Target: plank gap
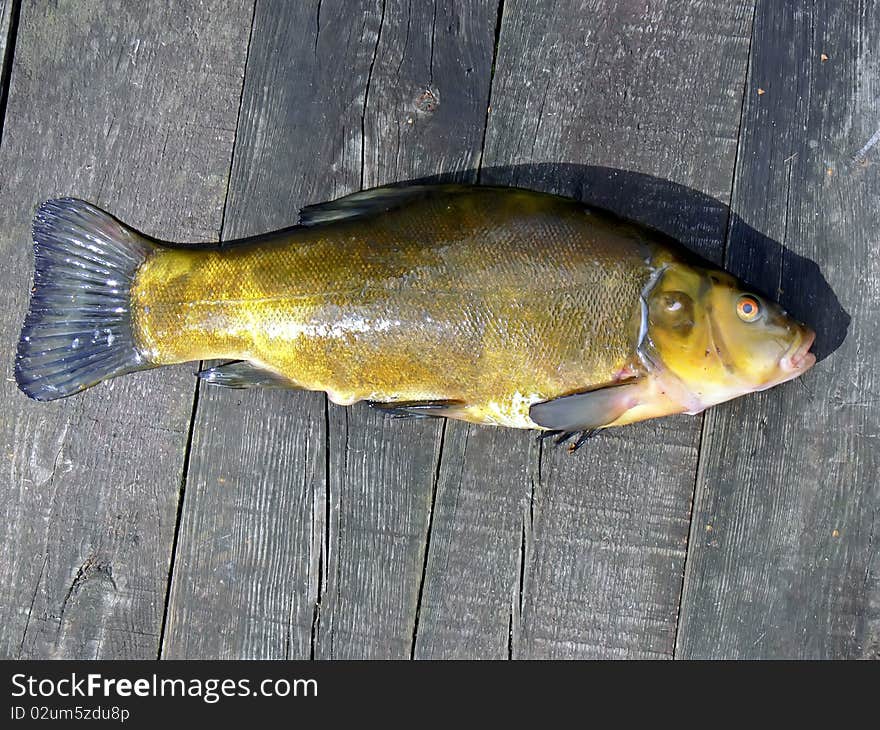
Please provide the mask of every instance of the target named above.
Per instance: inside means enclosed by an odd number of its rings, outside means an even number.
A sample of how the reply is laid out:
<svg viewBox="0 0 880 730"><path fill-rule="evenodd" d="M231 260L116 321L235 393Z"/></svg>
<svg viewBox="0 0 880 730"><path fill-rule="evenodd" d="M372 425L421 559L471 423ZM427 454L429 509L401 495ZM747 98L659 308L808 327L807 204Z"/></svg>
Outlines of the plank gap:
<svg viewBox="0 0 880 730"><path fill-rule="evenodd" d="M743 132L747 107L747 101L748 87L751 74L752 53L756 23L757 9L757 1L753 6L749 43L746 55L746 71L742 89L740 114L737 132L737 144L734 152L733 169L731 178L729 199L730 203L727 207L727 220L722 245L721 265L726 268L728 261L729 244L732 227L732 206L739 165L743 139Z"/></svg>
<svg viewBox="0 0 880 730"><path fill-rule="evenodd" d="M386 8L386 0L382 0L380 15L379 25L366 79L363 108L361 115L361 159L360 182L360 189L364 190L365 180L366 129L366 116L369 100L370 90L374 68L381 40ZM432 55L433 53L433 43L432 45Z"/></svg>
<svg viewBox="0 0 880 730"><path fill-rule="evenodd" d="M422 568L417 597L413 627L410 659L415 659L416 644L418 632L420 615L430 550L433 519L436 502L438 484L440 476L440 471L447 424L447 419L443 419L441 426L436 463L433 479L430 504L427 519L426 531L424 541L424 554Z"/></svg>
<svg viewBox="0 0 880 730"><path fill-rule="evenodd" d="M195 428L197 410L200 391L200 379L196 378L192 408L184 454L177 505L176 515L167 576L162 619L158 644L157 659L162 659L168 617L174 568L181 523L190 457Z"/></svg>
<svg viewBox="0 0 880 730"><path fill-rule="evenodd" d="M690 553L690 547L695 539L694 528L695 503L697 498L697 491L703 471L702 447L707 426L707 416L702 413L697 445L697 462L694 477L694 482L688 519L688 535L682 570L681 582L679 590L676 617L672 647L672 659L677 659L679 630L683 603L683 599L687 577L688 564Z"/></svg>
<svg viewBox="0 0 880 730"><path fill-rule="evenodd" d="M484 127L482 136L479 156L477 164L476 179L478 185L481 181L483 159L485 148L486 136L488 128L494 82L502 24L505 0L499 0L494 37L493 52L490 70L489 87L489 92L487 97Z"/></svg>
<svg viewBox="0 0 880 730"><path fill-rule="evenodd" d="M324 507L323 532L318 562L318 568L315 603L313 607L313 616L310 635L310 659L314 660L316 656L316 648L320 624L320 616L321 602L325 587L325 566L329 566L330 526L331 507L330 462L330 427L329 398L325 393L323 398L324 432Z"/></svg>
<svg viewBox="0 0 880 730"><path fill-rule="evenodd" d="M2 73L0 73L0 144L2 144L3 131L5 127L6 112L17 33L21 6L21 0L11 0L9 12L9 17L2 62Z"/></svg>
<svg viewBox="0 0 880 730"><path fill-rule="evenodd" d="M256 15L257 0L253 0L250 29L246 46L238 108L236 116L236 125L233 135L233 139L226 182L226 188L221 217L219 236L221 242L226 239L226 222L233 168L240 125L245 89L245 82L253 37Z"/></svg>

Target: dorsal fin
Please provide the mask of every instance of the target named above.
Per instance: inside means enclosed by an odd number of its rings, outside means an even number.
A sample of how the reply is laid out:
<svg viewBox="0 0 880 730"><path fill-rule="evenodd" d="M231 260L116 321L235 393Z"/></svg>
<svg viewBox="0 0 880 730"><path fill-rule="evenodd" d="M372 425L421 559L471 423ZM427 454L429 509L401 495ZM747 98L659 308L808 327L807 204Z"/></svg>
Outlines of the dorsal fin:
<svg viewBox="0 0 880 730"><path fill-rule="evenodd" d="M467 191L475 186L456 184L431 184L427 185L393 184L357 192L332 201L308 206L301 210L299 216L299 225L309 227L332 222L365 218L380 214L417 200L435 195Z"/></svg>

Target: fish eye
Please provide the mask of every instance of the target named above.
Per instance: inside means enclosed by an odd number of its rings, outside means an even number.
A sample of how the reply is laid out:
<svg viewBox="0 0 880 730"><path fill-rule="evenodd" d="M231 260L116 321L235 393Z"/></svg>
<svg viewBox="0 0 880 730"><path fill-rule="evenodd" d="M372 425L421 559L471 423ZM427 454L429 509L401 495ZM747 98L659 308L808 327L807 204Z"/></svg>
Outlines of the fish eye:
<svg viewBox="0 0 880 730"><path fill-rule="evenodd" d="M682 303L680 299L673 294L667 294L664 298L664 306L668 311L673 312L680 310L682 307Z"/></svg>
<svg viewBox="0 0 880 730"><path fill-rule="evenodd" d="M762 315L762 309L756 297L749 295L742 295L737 302L737 313L740 319L746 322L754 322Z"/></svg>

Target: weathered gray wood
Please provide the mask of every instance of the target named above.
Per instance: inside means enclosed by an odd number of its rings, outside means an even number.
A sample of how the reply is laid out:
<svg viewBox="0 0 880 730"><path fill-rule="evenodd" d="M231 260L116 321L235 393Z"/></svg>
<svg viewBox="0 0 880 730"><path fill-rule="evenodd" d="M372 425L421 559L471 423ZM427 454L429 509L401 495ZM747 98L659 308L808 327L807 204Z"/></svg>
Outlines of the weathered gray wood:
<svg viewBox="0 0 880 730"><path fill-rule="evenodd" d="M668 657L672 654L697 454L700 420L680 417L603 434L573 457L546 445L523 461L530 448L524 434L500 430L480 435L481 445L453 455L445 447L417 645L431 655L517 657ZM583 190L571 163L611 166L665 177L725 201L729 198L753 5L745 0L624 4L600 0L556 2L536 13L532 3L507 0L504 8L483 163L485 181L532 186L585 197L609 198L609 190ZM724 231L723 217L709 230L692 231L677 225L695 218L695 211L665 211L622 172L618 192L639 196L625 205L635 218L653 222L719 259ZM684 208L704 202L705 198L679 198ZM449 570L450 555L460 562ZM584 179L599 179L586 169ZM508 456L487 458L486 451Z"/></svg>
<svg viewBox="0 0 880 730"><path fill-rule="evenodd" d="M14 39L10 34L15 31L11 26L12 15L16 4L14 0L0 0L0 58L5 59L7 48L14 44Z"/></svg>
<svg viewBox="0 0 880 730"><path fill-rule="evenodd" d="M183 239L217 239L225 195L250 15L223 2L175 3L165 6L106 0L89 3L25 3L22 9L0 159L3 201L0 207L0 304L4 378L0 387L0 439L5 465L0 482L0 657L149 658L157 655L185 443L192 404L193 382L187 368L147 372L103 385L80 396L49 404L28 401L16 388L12 375L15 345L26 307L32 275L30 219L38 201L56 195L75 195L95 202L154 236Z"/></svg>
<svg viewBox="0 0 880 730"><path fill-rule="evenodd" d="M540 448L531 432L502 430L449 421L447 425L438 482L415 648L416 658L508 658L513 604L518 601L524 521L531 511L531 496L537 477L534 466Z"/></svg>
<svg viewBox="0 0 880 730"><path fill-rule="evenodd" d="M360 405L349 410L326 404L322 395L273 391L234 393L205 387L200 397L170 603L165 657L409 657L410 653L443 422L391 420ZM300 206L336 197L361 187L473 166L478 158L488 93L495 6L468 3L324 2L304 4L259 1L252 37L224 236L235 237L291 225ZM193 624L216 627L212 632L192 632Z"/></svg>
<svg viewBox="0 0 880 730"><path fill-rule="evenodd" d="M880 76L876 50L880 45L880 10L875 3L820 2L800 4L760 2L755 27L740 154L736 174L734 208L743 219L790 249L768 259L759 255L740 225L732 226L728 257L730 269L759 282L819 329L819 341L840 340L847 321L833 321L834 302L813 296L813 279L798 261L798 254L816 261L853 321L843 345L798 382L725 405L707 416L676 654L681 657L880 658L880 552L878 546L880 499L880 372L877 333L880 323L880 272L877 265L880 184L877 81Z"/></svg>

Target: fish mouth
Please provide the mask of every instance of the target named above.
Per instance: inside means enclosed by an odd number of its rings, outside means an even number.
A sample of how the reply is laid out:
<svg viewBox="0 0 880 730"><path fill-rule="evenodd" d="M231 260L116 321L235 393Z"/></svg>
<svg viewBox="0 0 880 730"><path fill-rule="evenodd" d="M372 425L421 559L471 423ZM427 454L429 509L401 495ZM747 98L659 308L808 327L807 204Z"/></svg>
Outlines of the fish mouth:
<svg viewBox="0 0 880 730"><path fill-rule="evenodd" d="M807 329L804 335L797 344L782 357L779 364L783 372L791 374L791 377L795 377L809 369L816 363L816 355L810 351L816 337L815 333Z"/></svg>

